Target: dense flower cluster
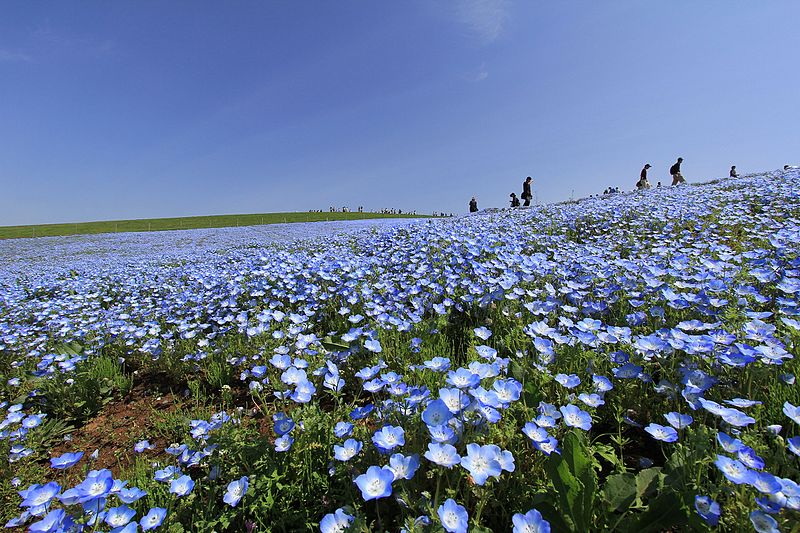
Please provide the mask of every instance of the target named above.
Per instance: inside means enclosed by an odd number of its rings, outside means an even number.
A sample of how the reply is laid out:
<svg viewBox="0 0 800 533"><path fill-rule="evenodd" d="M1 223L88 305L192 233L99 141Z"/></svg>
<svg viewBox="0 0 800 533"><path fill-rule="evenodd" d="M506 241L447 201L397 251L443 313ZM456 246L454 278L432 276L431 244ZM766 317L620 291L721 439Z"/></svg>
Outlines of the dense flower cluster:
<svg viewBox="0 0 800 533"><path fill-rule="evenodd" d="M800 173L794 171L749 177L697 187L663 189L524 210L402 225L268 246L221 238L206 246L174 247L167 253L66 257L56 265L29 257L0 269L0 350L11 355L4 395L25 389L27 400L1 402L0 438L10 441L9 461L20 461L34 452L25 438L48 418L47 408L26 380L67 380L96 357L122 347L126 358L153 362L180 352L180 361L200 372L209 358L221 354L242 387L270 412L274 454L290 461L300 438L307 438L304 415L314 403L331 418L325 433L313 437L326 447L330 475L353 497L319 512L319 526L324 533L360 527L374 518L371 510L393 498L394 523L414 532L433 524L455 533L489 519L492 492L519 491L505 526L516 531L550 531L551 522L568 513L556 495L537 509L559 486L540 484L527 474L561 464L565 439L578 438L621 479L657 464L653 471L686 498L677 503L710 527L749 519L756 531L773 531L799 517L798 456L800 452L800 395L793 386L800 332ZM125 532L158 528L168 517L169 502L192 496L196 482L223 482L225 505L241 510L254 477L230 478L212 468L222 452L214 436L239 420L232 414L221 412L189 423L190 441L167 448L176 463L156 468L154 479L168 486L163 506L136 511L142 492L104 470L91 470L80 484L68 489L52 481L20 491L22 512L8 526L28 525L32 531L106 530ZM51 458L52 469L69 469L83 458L81 451ZM748 514L722 516L733 497ZM695 478L669 476L666 467L692 469ZM651 496L644 488L630 496L643 507ZM61 343L78 343L79 354L56 349ZM620 505L589 516L599 522L603 513L628 511ZM154 447L145 439L135 446L138 454ZM146 235L141 242L157 241L161 235Z"/></svg>

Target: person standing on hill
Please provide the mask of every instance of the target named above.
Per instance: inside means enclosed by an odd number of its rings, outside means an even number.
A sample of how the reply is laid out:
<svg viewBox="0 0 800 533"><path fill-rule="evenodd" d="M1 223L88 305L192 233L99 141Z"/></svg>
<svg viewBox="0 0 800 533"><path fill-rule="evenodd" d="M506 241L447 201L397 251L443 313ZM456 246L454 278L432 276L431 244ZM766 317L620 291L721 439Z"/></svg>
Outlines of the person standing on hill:
<svg viewBox="0 0 800 533"><path fill-rule="evenodd" d="M510 199L511 208L515 208L520 206L520 202L518 197L517 197L515 193L512 192L510 195L511 201Z"/></svg>
<svg viewBox="0 0 800 533"><path fill-rule="evenodd" d="M643 168L640 173L640 178L636 185L637 189L650 188L649 182L647 178L647 171L651 166L648 162Z"/></svg>
<svg viewBox="0 0 800 533"><path fill-rule="evenodd" d="M469 213L473 213L478 211L478 206L477 201L475 197L472 197L472 198L469 203Z"/></svg>
<svg viewBox="0 0 800 533"><path fill-rule="evenodd" d="M731 178L735 178L738 177L738 174L736 170L736 166L735 165L731 167L729 175Z"/></svg>
<svg viewBox="0 0 800 533"><path fill-rule="evenodd" d="M682 183L686 183L686 181L683 177L681 173L681 163L683 162L683 158L679 157L676 163L671 166L669 172L673 179L672 184L673 186Z"/></svg>
<svg viewBox="0 0 800 533"><path fill-rule="evenodd" d="M527 207L531 205L530 204L532 198L531 185L532 179L529 175L523 183L523 191L521 197L524 201L523 206Z"/></svg>

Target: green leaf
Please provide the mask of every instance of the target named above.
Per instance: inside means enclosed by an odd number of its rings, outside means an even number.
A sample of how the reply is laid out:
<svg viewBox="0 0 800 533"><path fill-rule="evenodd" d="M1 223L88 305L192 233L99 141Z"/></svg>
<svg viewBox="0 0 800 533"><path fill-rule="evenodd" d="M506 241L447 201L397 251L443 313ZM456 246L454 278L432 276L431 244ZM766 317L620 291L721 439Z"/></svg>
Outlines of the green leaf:
<svg viewBox="0 0 800 533"><path fill-rule="evenodd" d="M674 491L663 492L651 501L647 510L640 515L638 520L628 530L637 533L659 532L686 525L688 521L687 515L683 507L680 497Z"/></svg>
<svg viewBox="0 0 800 533"><path fill-rule="evenodd" d="M637 479L632 473L619 474L612 475L607 478L603 487L603 495L610 511L614 512L627 510L635 500L637 496Z"/></svg>
<svg viewBox="0 0 800 533"><path fill-rule="evenodd" d="M584 436L572 431L566 435L563 443L561 456L551 455L545 465L548 475L558 494L559 504L562 514L570 517L577 531L589 531L592 520L594 500L597 489L597 482L593 467L593 461L588 452Z"/></svg>
<svg viewBox="0 0 800 533"><path fill-rule="evenodd" d="M645 498L657 492L663 485L663 481L664 477L660 467L653 467L641 471L637 474L635 483L636 487L636 497L641 501Z"/></svg>
<svg viewBox="0 0 800 533"><path fill-rule="evenodd" d="M320 342L328 351L335 352L344 351L349 349L349 344L339 338L335 338L331 336L325 336Z"/></svg>

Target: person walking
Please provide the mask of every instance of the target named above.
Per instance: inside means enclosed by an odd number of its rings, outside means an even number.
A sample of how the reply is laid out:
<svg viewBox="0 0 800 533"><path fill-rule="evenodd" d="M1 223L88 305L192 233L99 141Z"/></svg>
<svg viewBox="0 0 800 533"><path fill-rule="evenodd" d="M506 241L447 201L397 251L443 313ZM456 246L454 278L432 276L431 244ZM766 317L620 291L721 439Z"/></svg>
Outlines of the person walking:
<svg viewBox="0 0 800 533"><path fill-rule="evenodd" d="M681 163L683 162L683 158L679 157L676 163L671 166L669 171L673 181L672 182L673 186L677 185L681 183L686 183L686 181L683 177L681 173Z"/></svg>
<svg viewBox="0 0 800 533"><path fill-rule="evenodd" d="M473 213L478 211L478 206L477 201L475 197L472 197L472 198L469 203L469 213Z"/></svg>
<svg viewBox="0 0 800 533"><path fill-rule="evenodd" d="M515 193L512 192L510 195L511 198L510 203L512 208L515 208L520 206L520 202L518 197L517 197Z"/></svg>
<svg viewBox="0 0 800 533"><path fill-rule="evenodd" d="M640 173L640 178L636 185L638 190L639 189L645 188L650 189L650 185L647 176L647 171L652 167L648 162L643 168Z"/></svg>
<svg viewBox="0 0 800 533"><path fill-rule="evenodd" d="M531 185L532 179L529 175L523 183L523 191L521 197L524 202L523 206L527 207L531 205L530 204L532 198Z"/></svg>

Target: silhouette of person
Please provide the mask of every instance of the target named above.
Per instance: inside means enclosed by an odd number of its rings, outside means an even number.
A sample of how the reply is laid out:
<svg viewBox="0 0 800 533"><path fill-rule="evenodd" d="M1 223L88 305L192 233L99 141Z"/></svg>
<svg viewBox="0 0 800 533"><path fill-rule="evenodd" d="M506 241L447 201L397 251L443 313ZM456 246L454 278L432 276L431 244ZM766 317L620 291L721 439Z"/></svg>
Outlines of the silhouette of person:
<svg viewBox="0 0 800 533"><path fill-rule="evenodd" d="M523 206L529 206L532 198L531 187L531 183L532 179L529 175L523 183L523 191L521 197L524 201Z"/></svg>
<svg viewBox="0 0 800 533"><path fill-rule="evenodd" d="M511 198L510 203L512 208L519 207L520 203L519 199L513 191L510 195Z"/></svg>
<svg viewBox="0 0 800 533"><path fill-rule="evenodd" d="M732 166L731 167L729 175L731 178L735 178L738 177L738 174L736 170L736 165Z"/></svg>
<svg viewBox="0 0 800 533"><path fill-rule="evenodd" d="M682 183L686 183L686 181L683 177L681 173L681 163L683 162L683 158L679 157L676 163L671 166L669 172L673 179L672 184L673 186Z"/></svg>
<svg viewBox="0 0 800 533"><path fill-rule="evenodd" d="M478 206L477 201L475 197L472 197L472 198L469 203L469 213L473 213L478 211Z"/></svg>

